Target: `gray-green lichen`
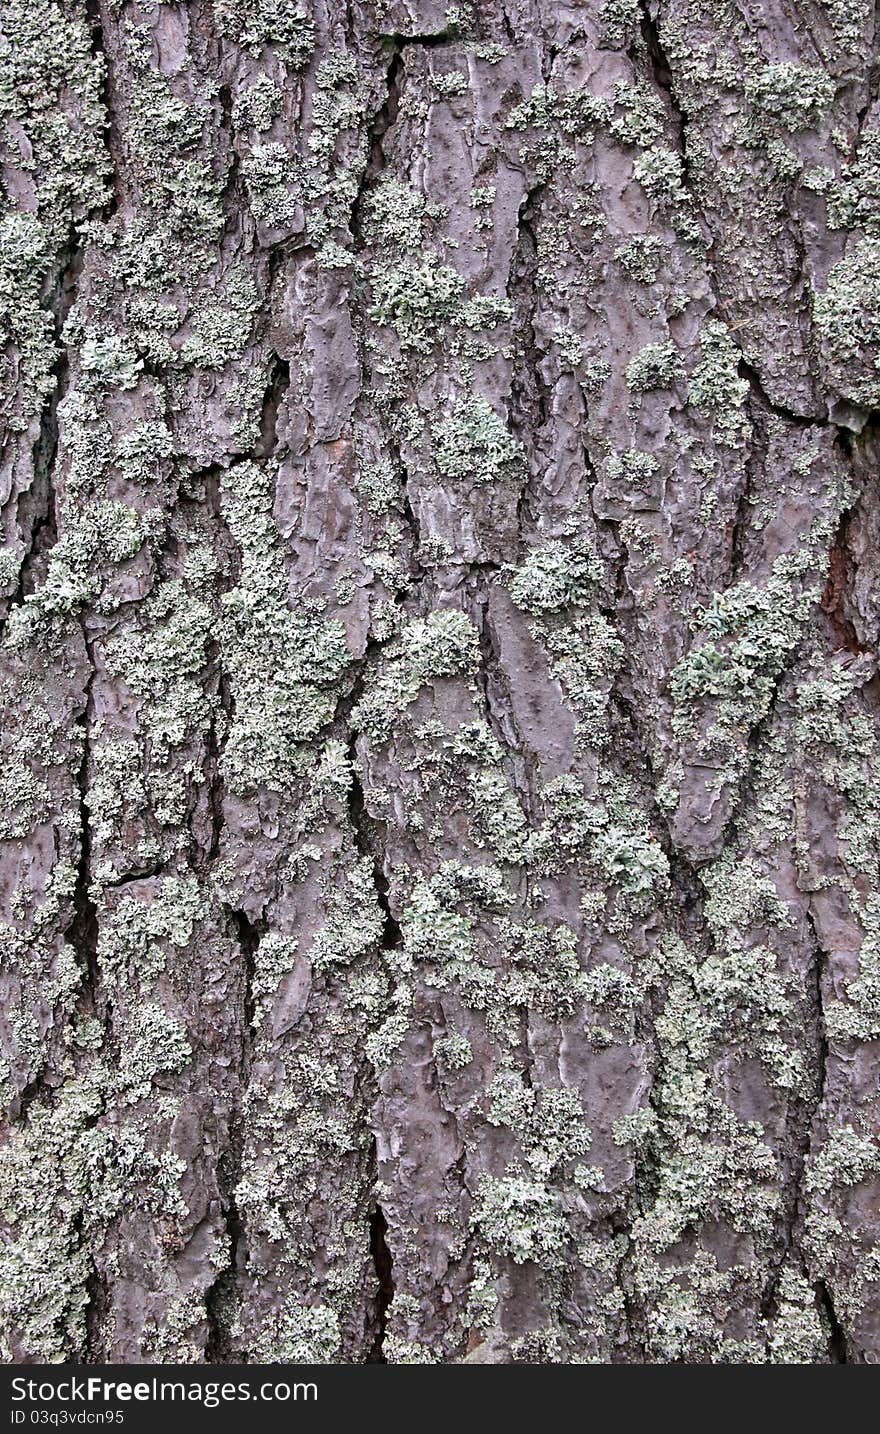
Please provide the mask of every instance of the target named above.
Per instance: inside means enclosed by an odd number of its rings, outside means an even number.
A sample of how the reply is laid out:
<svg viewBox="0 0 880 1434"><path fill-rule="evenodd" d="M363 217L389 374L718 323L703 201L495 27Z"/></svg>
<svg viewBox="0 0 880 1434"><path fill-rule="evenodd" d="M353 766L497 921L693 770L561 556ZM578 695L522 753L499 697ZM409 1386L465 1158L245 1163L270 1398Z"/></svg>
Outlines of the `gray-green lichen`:
<svg viewBox="0 0 880 1434"><path fill-rule="evenodd" d="M324 12L298 0L84 9L80 0L11 1L0 38L0 313L4 322L0 691L0 1079L7 1122L0 1152L0 1348L14 1362L819 1363L875 1359L880 1261L873 1196L878 1176L875 1057L880 1018L876 685L877 131L868 69L877 41L867 0L798 5L609 0L571 16L544 3L529 20L474 6Z"/></svg>

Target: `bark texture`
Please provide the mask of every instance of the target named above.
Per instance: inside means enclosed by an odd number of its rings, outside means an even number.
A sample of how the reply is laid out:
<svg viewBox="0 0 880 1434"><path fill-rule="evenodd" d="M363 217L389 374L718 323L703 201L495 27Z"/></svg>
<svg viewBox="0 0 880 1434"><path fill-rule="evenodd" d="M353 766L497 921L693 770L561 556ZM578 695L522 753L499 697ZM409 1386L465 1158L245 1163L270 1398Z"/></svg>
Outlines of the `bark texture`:
<svg viewBox="0 0 880 1434"><path fill-rule="evenodd" d="M2 455L0 855L3 1135L0 1151L0 1328L5 1361L537 1363L877 1362L880 1357L880 929L877 640L880 609L880 25L869 0L181 0L3 0L0 260Z"/></svg>

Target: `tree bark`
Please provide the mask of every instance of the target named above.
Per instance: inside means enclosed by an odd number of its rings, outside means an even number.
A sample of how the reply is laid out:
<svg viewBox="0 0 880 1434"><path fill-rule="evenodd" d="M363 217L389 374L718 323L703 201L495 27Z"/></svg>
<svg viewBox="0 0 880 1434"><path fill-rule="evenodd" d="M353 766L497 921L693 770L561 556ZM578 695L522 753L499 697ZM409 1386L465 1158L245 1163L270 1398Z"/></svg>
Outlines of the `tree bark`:
<svg viewBox="0 0 880 1434"><path fill-rule="evenodd" d="M1 303L4 317L0 701L0 974L5 1128L0 1156L0 1333L6 1362L868 1363L880 1360L880 922L877 680L880 411L880 29L872 0L352 0L3 0Z"/></svg>

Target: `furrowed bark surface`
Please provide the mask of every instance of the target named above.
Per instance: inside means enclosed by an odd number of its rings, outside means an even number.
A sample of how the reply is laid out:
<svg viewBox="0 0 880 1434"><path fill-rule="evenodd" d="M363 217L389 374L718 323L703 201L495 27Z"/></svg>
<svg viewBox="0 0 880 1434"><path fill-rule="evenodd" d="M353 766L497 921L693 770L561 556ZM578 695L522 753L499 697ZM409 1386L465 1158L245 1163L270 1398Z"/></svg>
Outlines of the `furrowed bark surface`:
<svg viewBox="0 0 880 1434"><path fill-rule="evenodd" d="M0 307L4 317L0 694L0 1020L5 1123L0 1150L0 1338L5 1362L870 1363L880 1360L880 924L877 676L880 427L880 28L870 0L349 1L293 0L2 0Z"/></svg>

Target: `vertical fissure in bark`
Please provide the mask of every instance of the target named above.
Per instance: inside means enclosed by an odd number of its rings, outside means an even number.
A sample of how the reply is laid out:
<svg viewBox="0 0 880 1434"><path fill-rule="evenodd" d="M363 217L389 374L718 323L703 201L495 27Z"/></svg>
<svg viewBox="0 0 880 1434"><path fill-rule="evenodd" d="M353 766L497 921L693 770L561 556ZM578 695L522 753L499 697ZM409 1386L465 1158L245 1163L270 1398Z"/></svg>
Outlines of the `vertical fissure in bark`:
<svg viewBox="0 0 880 1434"><path fill-rule="evenodd" d="M115 127L115 79L113 62L106 43L101 0L85 0L85 10L88 19L92 54L102 62L103 70L100 97L105 117L102 135L104 145L112 167L113 181L112 193L102 211L104 218L109 220L118 209L121 198L120 167L117 162L117 148L122 152L120 139Z"/></svg>
<svg viewBox="0 0 880 1434"><path fill-rule="evenodd" d="M868 70L865 100L857 113L857 125L854 150L857 152L866 122L874 105L880 97L880 0L874 0L872 15L873 22L871 47L872 61Z"/></svg>
<svg viewBox="0 0 880 1434"><path fill-rule="evenodd" d="M603 515L597 508L597 499L600 495L598 470L603 458L602 454L592 454L590 446L590 422L589 409L586 397L581 389L580 399L583 433L581 448L590 513L599 543L600 552L613 570L613 592L616 606L602 614L616 623L620 610L618 604L626 604L631 607L632 601L627 584L627 568L629 560L629 549L626 538L626 527L619 519Z"/></svg>
<svg viewBox="0 0 880 1434"><path fill-rule="evenodd" d="M673 842L669 816L658 803L656 797L658 782L648 745L638 716L639 708L632 686L630 673L624 667L618 674L613 685L612 694L622 721L629 730L633 764L638 784L649 806L652 819L652 832L662 847L669 863L671 873L677 862L687 866L691 877L693 873ZM610 622L613 615L606 614Z"/></svg>
<svg viewBox="0 0 880 1434"><path fill-rule="evenodd" d="M382 929L379 944L380 951L393 951L403 946L403 935L400 925L391 908L384 856L376 827L368 813L357 753L357 732L350 726L351 716L363 690L372 649L375 645L371 643L361 661L351 691L337 709L336 719L344 724L348 734L349 785L347 799L348 817L356 852L370 864L376 903L382 918ZM366 1363L387 1363L384 1346L389 1308L394 1293L393 1262L387 1239L387 1220L378 1202L370 1209L368 1217L369 1247L376 1283L371 1344L366 1354ZM374 1136L371 1150L369 1178L374 1187L378 1182L378 1155Z"/></svg>
<svg viewBox="0 0 880 1434"><path fill-rule="evenodd" d="M218 1162L217 1176L222 1214L229 1246L227 1264L204 1295L207 1326L205 1363L229 1363L234 1355L232 1330L241 1300L241 1286L246 1264L244 1228L237 1202L236 1190L242 1175L244 1140L244 1104L253 1060L255 1005L253 992L257 953L265 923L253 921L241 908L230 912L229 919L241 955L242 969L239 1024L240 1038L236 1103L230 1118L227 1144Z"/></svg>
<svg viewBox="0 0 880 1434"><path fill-rule="evenodd" d="M241 172L241 164L236 142L236 134L233 116L233 98L230 86L222 83L216 92L220 108L219 128L227 135L229 150L229 166L226 172L223 197L227 233L229 226L229 220L250 215L249 196ZM225 202L234 199L233 203Z"/></svg>
<svg viewBox="0 0 880 1434"><path fill-rule="evenodd" d="M349 226L356 249L363 248L362 219L363 205L367 195L386 164L384 137L396 122L403 86L405 82L405 68L400 37L391 35L387 41L391 48L390 58L385 73L385 93L381 104L367 124L367 159L352 206Z"/></svg>
<svg viewBox="0 0 880 1434"><path fill-rule="evenodd" d="M229 1262L205 1293L205 1305L207 1332L205 1347L205 1364L233 1363L233 1346L232 1328L239 1304L239 1281L240 1253L242 1245L242 1228L233 1190L239 1174L231 1167L225 1169L222 1157L217 1172L221 1193L221 1205L229 1246Z"/></svg>
<svg viewBox="0 0 880 1434"><path fill-rule="evenodd" d="M73 897L73 918L65 937L76 953L81 969L81 996L88 1012L107 1026L109 1019L109 1004L101 999L98 953L99 927L98 909L92 891L92 834L89 804L91 759L91 726L94 710L93 690L97 675L95 656L86 625L83 620L82 632L84 649L89 665L83 696L83 708L76 722L82 732L82 748L76 778L78 804L79 850ZM106 1284L93 1258L92 1267L86 1282L85 1338L81 1356L84 1363L98 1362L99 1354L99 1333L107 1302ZM81 1240L84 1214L81 1210L76 1222L77 1235Z"/></svg>
<svg viewBox="0 0 880 1434"><path fill-rule="evenodd" d="M241 908L231 912L231 919L242 957L243 967L242 998L242 1040L240 1056L240 1069L242 1088L246 1087L249 1078L253 1053L253 1028L255 1011L253 989L257 953L265 924L254 922Z"/></svg>
<svg viewBox="0 0 880 1434"><path fill-rule="evenodd" d="M348 816L356 849L362 858L370 861L376 902L382 916L381 951L398 950L403 944L403 933L389 902L389 884L375 829L367 811L363 786L359 772L356 746L357 734L353 730L349 737L348 753L350 776L348 795ZM366 1356L366 1363L387 1363L384 1347L389 1308L394 1295L393 1262L387 1239L388 1224L381 1206L377 1202L368 1214L369 1247L376 1283L373 1320L373 1339ZM370 1163L370 1178L374 1186L378 1183L378 1154L374 1135ZM365 664L363 664L349 701L350 706L354 706L364 678Z"/></svg>
<svg viewBox="0 0 880 1434"><path fill-rule="evenodd" d="M828 956L821 943L814 915L811 908L808 908L808 917L814 936L815 959L813 964L814 984L812 995L816 1036L816 1056L817 1064L815 1097L810 1115L810 1126L824 1103L826 1093L829 1046L825 1016L823 985L828 969Z"/></svg>
<svg viewBox="0 0 880 1434"><path fill-rule="evenodd" d="M219 856L225 821L224 799L225 787L222 772L222 758L225 741L220 739L218 732L218 712L216 706L212 712L205 742L204 772L210 821L210 839L206 856L209 864ZM219 645L213 638L207 645L206 654L209 666L217 670L217 691L215 701L224 717L227 735L233 718L234 706L229 679L223 668Z"/></svg>
<svg viewBox="0 0 880 1434"><path fill-rule="evenodd" d="M409 482L409 473L398 444L389 438L388 447L400 485L400 508L410 536L409 547L410 588L418 588L427 576L427 570L421 560L421 531L419 519L412 504Z"/></svg>
<svg viewBox="0 0 880 1434"><path fill-rule="evenodd" d="M499 656L496 639L491 620L488 578L481 572L478 576L477 605L477 622L479 653L477 681L486 721L500 749L503 765L507 770L518 801L527 819L533 819L539 805L535 789L535 775L526 745L515 721L510 690Z"/></svg>
<svg viewBox="0 0 880 1434"><path fill-rule="evenodd" d="M540 219L541 205L546 186L540 182L525 191L517 212L516 241L511 261L506 294L513 304L516 342L511 389L511 424L527 454L527 465L517 504L517 540L522 544L526 528L531 519L530 467L528 460L533 439L539 443L551 415L552 391L545 381L541 365L543 357L537 346L535 330L535 315L539 253L537 226Z"/></svg>
<svg viewBox="0 0 880 1434"><path fill-rule="evenodd" d="M853 618L859 616L857 604L852 601L853 586L856 566L850 546L850 530L858 503L858 496L854 503L842 512L829 550L827 577L820 601L820 606L828 622L837 651L856 655L875 650L876 642L864 642L863 637L872 638L872 632L859 634ZM852 465L852 456L847 436L839 433L839 445L847 463Z"/></svg>
<svg viewBox="0 0 880 1434"><path fill-rule="evenodd" d="M686 189L690 189L690 174L686 140L687 115L676 92L673 69L663 46L658 20L652 10L650 0L637 0L640 16L640 33L655 85L666 95L675 129L675 144L682 162L682 179Z"/></svg>
<svg viewBox="0 0 880 1434"><path fill-rule="evenodd" d="M44 301L52 317L57 354L50 371L54 381L52 389L44 403L37 440L34 447L32 483L19 499L15 520L25 546L15 592L9 600L10 609L20 606L37 585L37 567L57 540L57 518L54 474L59 442L59 406L69 387L69 363L67 351L62 341L63 325L76 298L82 260L75 231L71 224L67 247L60 259L54 280Z"/></svg>
<svg viewBox="0 0 880 1434"><path fill-rule="evenodd" d="M207 1332L204 1357L206 1364L223 1364L238 1361L234 1358L232 1328L239 1304L238 1283L238 1270L241 1228L234 1197L230 1195L223 1201L223 1212L230 1249L229 1263L206 1292L205 1301ZM224 1182L224 1174L221 1166L218 1170L219 1181Z"/></svg>
<svg viewBox="0 0 880 1434"><path fill-rule="evenodd" d="M351 734L348 751L350 774L350 783L348 793L348 811L350 824L356 848L360 855L371 862L376 901L383 918L382 949L389 950L401 947L403 943L402 930L391 909L388 893L389 887L381 852L377 844L375 829L367 813L364 792L357 765L356 734Z"/></svg>
<svg viewBox="0 0 880 1434"><path fill-rule="evenodd" d="M394 1295L393 1257L387 1241L388 1225L382 1208L377 1204L369 1216L369 1245L376 1281L377 1290L375 1302L375 1334L372 1346L367 1358L367 1363L388 1363L384 1348L388 1319L388 1314Z"/></svg>
<svg viewBox="0 0 880 1434"><path fill-rule="evenodd" d="M58 423L58 406L67 385L67 356L63 351L51 369L56 383L46 402L41 418L39 435L34 451L32 484L19 501L16 518L25 547L15 592L10 600L10 609L20 606L37 585L36 569L41 560L57 539L57 521L54 476L59 434Z"/></svg>
<svg viewBox="0 0 880 1434"><path fill-rule="evenodd" d="M403 49L408 44L445 43L445 32L443 36L407 38L397 34L383 37L385 44L390 46L390 57L385 73L385 96L367 126L367 159L352 206L349 227L355 252L360 252L366 247L362 227L363 205L387 165L385 138L396 123L406 77ZM421 539L419 522L413 506L409 486L409 474L399 446L392 434L385 432L382 437L400 485L399 508L410 535L409 563L411 583L415 586L422 582L426 574L419 556ZM352 304L361 321L360 349L363 371L367 369L363 330L365 320L360 296L356 291L352 296Z"/></svg>
<svg viewBox="0 0 880 1434"><path fill-rule="evenodd" d="M84 624L83 628L84 648L90 665L85 687L83 709L76 723L82 730L82 750L77 775L79 834L79 853L73 899L74 916L66 937L80 959L84 996L93 1014L99 1015L98 912L92 891L91 875L92 839L89 804L91 753L91 725L93 714L93 689L96 678L96 666L92 646Z"/></svg>
<svg viewBox="0 0 880 1434"><path fill-rule="evenodd" d="M225 785L222 772L222 757L234 714L234 703L229 680L223 665L221 643L212 635L205 642L205 667L203 687L210 714L202 735L200 783L193 783L189 791L185 819L190 861L193 869L204 876L219 855L225 823ZM157 863L147 874L157 874L165 863ZM204 819L197 824L196 817Z"/></svg>
<svg viewBox="0 0 880 1434"><path fill-rule="evenodd" d="M808 1006L804 1028L810 1032L813 1041L814 1079L812 1095L792 1098L787 1124L789 1132L789 1150L783 1159L782 1204L778 1253L770 1260L770 1276L761 1301L762 1312L766 1320L777 1314L777 1295L780 1280L788 1258L797 1247L798 1231L806 1214L804 1187L816 1118L824 1101L827 1073L828 1040L825 1026L822 987L827 958L821 945L812 912L808 910L808 918L813 937L812 985L807 994ZM818 1284L819 1301L824 1304Z"/></svg>
<svg viewBox="0 0 880 1434"><path fill-rule="evenodd" d="M825 1316L829 1330L829 1338L828 1345L829 1361L834 1364L846 1364L850 1363L845 1335L837 1315L831 1294L825 1281L819 1281L816 1286L816 1290L821 1309Z"/></svg>
<svg viewBox="0 0 880 1434"><path fill-rule="evenodd" d="M253 458L258 461L269 459L276 455L278 446L278 415L290 388L290 366L288 361L276 353L273 356L262 406L259 437L253 449Z"/></svg>
<svg viewBox="0 0 880 1434"><path fill-rule="evenodd" d="M508 43L512 45L515 44L517 39L515 30L508 11L508 7L502 3L500 10L500 15L505 37Z"/></svg>
<svg viewBox="0 0 880 1434"><path fill-rule="evenodd" d="M87 1303L85 1312L86 1334L81 1356L83 1364L104 1364L103 1336L102 1332L109 1306L109 1294L107 1282L93 1259L91 1271L86 1281L86 1288Z"/></svg>
<svg viewBox="0 0 880 1434"><path fill-rule="evenodd" d="M620 1208L610 1214L609 1221L612 1235L622 1246L620 1256L616 1265L616 1282L620 1291L622 1316L627 1348L638 1347L638 1311L634 1300L631 1277L629 1268L631 1261L631 1222L627 1210Z"/></svg>
<svg viewBox="0 0 880 1434"><path fill-rule="evenodd" d="M763 440L759 446L752 441L756 433L766 440L766 418L764 409L749 396L746 405L752 436L748 442L735 501L735 507L727 529L728 545L728 556L727 571L724 577L724 588L733 587L741 578L746 568L746 540L751 527L755 485L755 471L764 451Z"/></svg>
<svg viewBox="0 0 880 1434"><path fill-rule="evenodd" d="M798 1202L804 1215L802 1188L807 1165L815 1122L825 1100L829 1046L824 1012L823 982L827 972L829 957L822 944L813 911L809 905L807 913L814 940L814 991L817 1071L815 1097L810 1110L797 1193ZM829 1336L829 1358L832 1363L849 1363L846 1335L837 1314L827 1282L823 1279L814 1280L815 1292L828 1326Z"/></svg>

